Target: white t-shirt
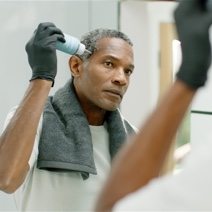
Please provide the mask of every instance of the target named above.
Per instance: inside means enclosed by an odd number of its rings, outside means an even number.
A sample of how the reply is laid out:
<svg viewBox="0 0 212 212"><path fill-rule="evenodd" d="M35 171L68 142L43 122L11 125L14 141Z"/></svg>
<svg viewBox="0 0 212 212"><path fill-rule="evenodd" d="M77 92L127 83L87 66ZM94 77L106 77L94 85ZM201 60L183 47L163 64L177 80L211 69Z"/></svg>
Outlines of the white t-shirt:
<svg viewBox="0 0 212 212"><path fill-rule="evenodd" d="M169 174L165 176L151 181L148 185L129 195L117 202L113 209L114 212L121 211L212 211L212 143L212 137L206 142L202 143L202 145L192 151L188 157L184 162L182 170L176 175Z"/></svg>
<svg viewBox="0 0 212 212"><path fill-rule="evenodd" d="M38 153L38 147L42 126L42 116L39 124L32 154L29 161L30 169L24 182L20 188L14 193L15 200L18 210L23 211L92 211L97 197L110 169L111 160L109 150L109 137L107 129L103 126L90 126L93 145L93 153L95 164L97 171L97 175L90 174L89 178L87 180L83 180L80 173L70 172L53 172L37 169L36 164ZM13 108L8 115L4 126L6 126L17 108Z"/></svg>

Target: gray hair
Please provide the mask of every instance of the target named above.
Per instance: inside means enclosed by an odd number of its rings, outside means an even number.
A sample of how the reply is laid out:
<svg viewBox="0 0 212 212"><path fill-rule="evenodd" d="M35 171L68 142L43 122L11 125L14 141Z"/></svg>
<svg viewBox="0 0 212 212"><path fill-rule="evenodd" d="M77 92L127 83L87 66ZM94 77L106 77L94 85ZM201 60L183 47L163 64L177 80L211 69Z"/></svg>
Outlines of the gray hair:
<svg viewBox="0 0 212 212"><path fill-rule="evenodd" d="M87 33L81 37L80 42L84 44L85 45L87 50L91 52L91 54L87 52L85 52L81 55L79 56L78 54L77 56L84 60L88 60L92 54L96 53L98 41L102 38L107 37L113 37L122 39L132 46L133 46L133 44L129 37L122 32L114 29L99 28L101 29L96 29Z"/></svg>

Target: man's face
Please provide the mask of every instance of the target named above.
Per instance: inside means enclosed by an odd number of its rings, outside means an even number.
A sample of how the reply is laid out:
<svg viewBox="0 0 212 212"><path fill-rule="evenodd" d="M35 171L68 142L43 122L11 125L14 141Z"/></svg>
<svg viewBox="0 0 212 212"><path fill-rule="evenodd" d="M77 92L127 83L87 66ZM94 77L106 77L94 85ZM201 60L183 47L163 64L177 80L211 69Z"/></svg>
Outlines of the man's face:
<svg viewBox="0 0 212 212"><path fill-rule="evenodd" d="M112 38L106 37L99 40L97 47L97 51L90 57L89 61L83 63L81 67L81 73L79 77L75 78L77 84L75 84L78 97L82 105L86 104L86 107L93 108L97 107L102 109L111 111L116 109L120 104L125 93L129 85L130 79L130 75L132 74L134 66L133 63L133 51L131 46L125 41L121 39L117 38Z"/></svg>

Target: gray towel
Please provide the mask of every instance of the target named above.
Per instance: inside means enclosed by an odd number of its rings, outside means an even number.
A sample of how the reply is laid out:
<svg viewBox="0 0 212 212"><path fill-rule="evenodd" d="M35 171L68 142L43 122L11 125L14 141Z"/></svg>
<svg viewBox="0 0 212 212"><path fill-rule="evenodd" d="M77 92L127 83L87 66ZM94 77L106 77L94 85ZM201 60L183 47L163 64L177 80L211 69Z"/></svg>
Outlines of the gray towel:
<svg viewBox="0 0 212 212"><path fill-rule="evenodd" d="M89 124L84 113L83 112L77 98L72 80L70 78L63 88L59 89L53 96L48 97L43 113L43 126L39 144L39 153L38 157L37 168L52 171L68 171L81 172L83 179L87 179L89 177L89 173L93 174L97 174L97 173L93 156L93 149L90 129ZM115 155L130 134L135 132L133 128L121 115L120 112L117 108L115 111L107 112L106 118L109 134L111 159Z"/></svg>

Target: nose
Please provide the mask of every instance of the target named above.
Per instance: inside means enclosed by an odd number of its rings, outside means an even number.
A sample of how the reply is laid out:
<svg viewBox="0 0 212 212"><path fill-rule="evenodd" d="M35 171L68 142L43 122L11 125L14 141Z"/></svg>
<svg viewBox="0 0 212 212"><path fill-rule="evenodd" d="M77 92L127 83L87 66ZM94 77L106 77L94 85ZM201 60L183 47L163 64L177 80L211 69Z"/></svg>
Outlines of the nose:
<svg viewBox="0 0 212 212"><path fill-rule="evenodd" d="M120 85L122 86L127 84L128 80L126 75L123 69L119 68L120 69L116 69L114 72L113 79L112 77L112 82L115 84Z"/></svg>

